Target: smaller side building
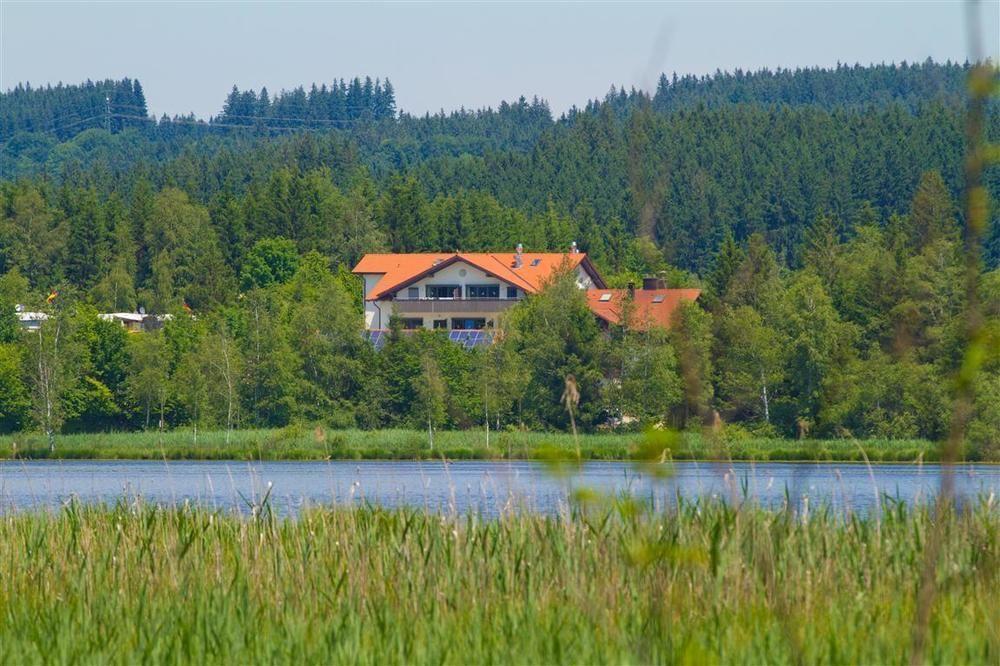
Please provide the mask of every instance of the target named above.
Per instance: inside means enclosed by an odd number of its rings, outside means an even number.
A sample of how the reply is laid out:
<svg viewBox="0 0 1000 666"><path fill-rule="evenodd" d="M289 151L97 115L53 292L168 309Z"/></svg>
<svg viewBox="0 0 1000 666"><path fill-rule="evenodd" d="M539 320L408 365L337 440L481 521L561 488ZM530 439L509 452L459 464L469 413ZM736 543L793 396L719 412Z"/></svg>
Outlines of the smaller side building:
<svg viewBox="0 0 1000 666"><path fill-rule="evenodd" d="M103 320L117 323L130 332L146 332L161 329L165 323L173 317L169 314L161 315L151 315L143 313L121 312L113 313L99 313L98 317ZM50 314L43 312L26 311L22 305L15 305L15 311L21 330L29 332L39 330L45 321L49 320Z"/></svg>
<svg viewBox="0 0 1000 666"><path fill-rule="evenodd" d="M164 315L150 315L143 312L134 313L130 312L117 312L113 313L102 313L98 315L102 320L117 322L128 331L133 333L154 331L163 327L165 322L171 319L172 315L168 314Z"/></svg>
<svg viewBox="0 0 1000 666"><path fill-rule="evenodd" d="M25 311L21 305L17 305L15 308L17 319L22 330L27 331L37 331L48 318L48 314L43 312Z"/></svg>
<svg viewBox="0 0 1000 666"><path fill-rule="evenodd" d="M634 330L648 330L655 327L670 329L674 314L682 303L695 301L700 295L700 289L671 289L665 288L662 280L655 278L645 278L641 289L630 287L626 289L589 289L587 293L588 305L605 328L611 325L620 325L628 318L628 327Z"/></svg>

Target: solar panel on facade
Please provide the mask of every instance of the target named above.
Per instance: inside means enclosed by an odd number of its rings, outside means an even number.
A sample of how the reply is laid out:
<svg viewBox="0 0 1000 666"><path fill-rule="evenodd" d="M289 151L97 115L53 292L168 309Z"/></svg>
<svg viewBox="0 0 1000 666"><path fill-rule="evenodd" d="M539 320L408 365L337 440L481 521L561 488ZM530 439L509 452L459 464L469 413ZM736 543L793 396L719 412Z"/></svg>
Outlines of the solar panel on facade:
<svg viewBox="0 0 1000 666"><path fill-rule="evenodd" d="M366 331L365 336L372 345L376 351L381 350L385 345L388 339L388 337L385 331L377 331Z"/></svg>
<svg viewBox="0 0 1000 666"><path fill-rule="evenodd" d="M461 345L467 349L471 349L482 346L487 346L493 343L493 332L482 330L450 330L448 336L450 341ZM389 338L389 331L375 330L373 331L365 331L363 335L372 345L376 351L381 351L387 343ZM412 333L412 331L402 331L405 333Z"/></svg>

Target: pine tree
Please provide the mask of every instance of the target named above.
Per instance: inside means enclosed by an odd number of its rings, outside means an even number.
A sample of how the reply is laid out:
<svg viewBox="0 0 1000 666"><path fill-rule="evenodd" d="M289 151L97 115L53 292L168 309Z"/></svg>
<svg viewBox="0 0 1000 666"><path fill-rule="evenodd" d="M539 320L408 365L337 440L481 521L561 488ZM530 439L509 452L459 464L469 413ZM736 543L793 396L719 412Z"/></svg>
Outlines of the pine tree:
<svg viewBox="0 0 1000 666"><path fill-rule="evenodd" d="M939 240L957 240L959 228L957 220L955 205L939 172L929 171L923 174L913 198L910 213L910 225L913 234L912 243L917 249L921 249Z"/></svg>
<svg viewBox="0 0 1000 666"><path fill-rule="evenodd" d="M138 79L134 79L132 87L132 104L139 108L131 109L139 115L146 116L148 112L146 100L143 89Z"/></svg>

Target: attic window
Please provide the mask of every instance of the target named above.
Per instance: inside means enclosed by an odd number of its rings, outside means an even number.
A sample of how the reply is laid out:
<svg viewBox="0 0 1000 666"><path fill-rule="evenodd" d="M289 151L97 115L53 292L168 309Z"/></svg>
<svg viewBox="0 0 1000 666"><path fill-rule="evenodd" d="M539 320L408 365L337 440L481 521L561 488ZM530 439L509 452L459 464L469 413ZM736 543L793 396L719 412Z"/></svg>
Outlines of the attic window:
<svg viewBox="0 0 1000 666"><path fill-rule="evenodd" d="M600 296L600 302L606 302L610 301L612 297L612 293L605 293Z"/></svg>
<svg viewBox="0 0 1000 666"><path fill-rule="evenodd" d="M654 295L652 302L655 304L661 303L665 300L663 295L656 295L655 297Z"/></svg>
<svg viewBox="0 0 1000 666"><path fill-rule="evenodd" d="M537 266L541 263L541 259L540 258L536 258L532 260L531 264L532 268Z"/></svg>

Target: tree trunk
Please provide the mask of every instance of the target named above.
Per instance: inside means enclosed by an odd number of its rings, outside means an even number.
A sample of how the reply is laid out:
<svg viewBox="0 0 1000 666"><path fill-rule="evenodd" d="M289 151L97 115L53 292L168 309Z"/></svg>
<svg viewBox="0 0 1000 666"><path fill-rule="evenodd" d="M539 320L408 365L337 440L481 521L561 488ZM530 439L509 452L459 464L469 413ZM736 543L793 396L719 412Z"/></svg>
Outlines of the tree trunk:
<svg viewBox="0 0 1000 666"><path fill-rule="evenodd" d="M765 421L767 423L769 423L769 401L766 381L764 379L763 372L761 377L762 385L762 398L764 411Z"/></svg>
<svg viewBox="0 0 1000 666"><path fill-rule="evenodd" d="M579 444L577 433L577 429L575 424L575 420L574 411L570 405L569 410L568 409L571 422L571 427L577 452L578 459L582 459L582 453Z"/></svg>
<svg viewBox="0 0 1000 666"><path fill-rule="evenodd" d="M486 448L489 449L490 445L490 427L488 405L488 401L484 401L485 417L485 426L486 444Z"/></svg>

